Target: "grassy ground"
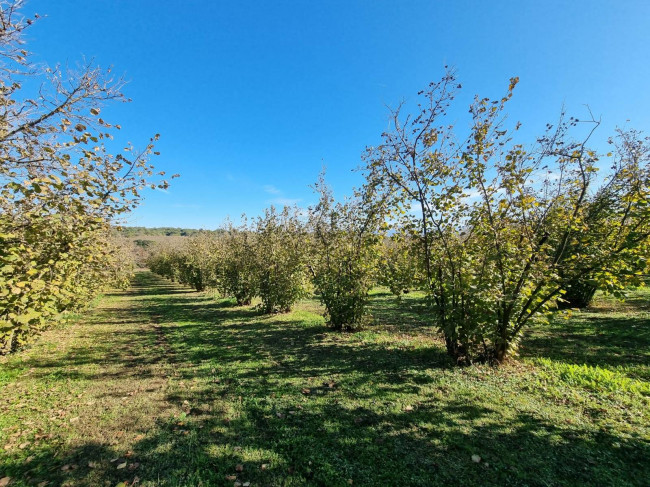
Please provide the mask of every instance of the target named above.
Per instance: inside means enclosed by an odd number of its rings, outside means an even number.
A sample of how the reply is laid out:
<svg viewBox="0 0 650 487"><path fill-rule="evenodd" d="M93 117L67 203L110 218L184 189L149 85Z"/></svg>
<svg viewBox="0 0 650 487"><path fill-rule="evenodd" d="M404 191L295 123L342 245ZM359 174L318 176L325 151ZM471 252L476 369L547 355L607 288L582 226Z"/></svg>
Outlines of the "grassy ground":
<svg viewBox="0 0 650 487"><path fill-rule="evenodd" d="M73 325L47 331L34 346L0 362L0 477L11 477L10 485L139 485L143 486L382 485L650 485L650 293L638 292L624 304L600 299L596 308L530 331L521 344L519 360L497 369L486 366L452 367L438 336L427 325L426 309L417 295L410 295L398 306L391 296L378 292L373 298L374 326L356 333L339 334L328 331L315 301L305 301L291 314L264 316L251 307L236 307L142 272L129 292L111 294Z"/></svg>

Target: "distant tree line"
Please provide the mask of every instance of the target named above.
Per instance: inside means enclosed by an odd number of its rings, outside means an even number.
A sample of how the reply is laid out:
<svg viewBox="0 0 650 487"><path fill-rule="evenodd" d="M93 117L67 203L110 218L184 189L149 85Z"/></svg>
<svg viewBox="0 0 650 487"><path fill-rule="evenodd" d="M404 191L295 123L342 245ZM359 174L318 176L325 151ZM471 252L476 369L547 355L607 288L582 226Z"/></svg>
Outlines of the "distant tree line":
<svg viewBox="0 0 650 487"><path fill-rule="evenodd" d="M211 232L210 230L168 227L152 227L130 226L123 226L119 228L119 233L123 236L129 238L143 236L195 236L201 233L207 232ZM219 232L223 230L214 230L214 232Z"/></svg>

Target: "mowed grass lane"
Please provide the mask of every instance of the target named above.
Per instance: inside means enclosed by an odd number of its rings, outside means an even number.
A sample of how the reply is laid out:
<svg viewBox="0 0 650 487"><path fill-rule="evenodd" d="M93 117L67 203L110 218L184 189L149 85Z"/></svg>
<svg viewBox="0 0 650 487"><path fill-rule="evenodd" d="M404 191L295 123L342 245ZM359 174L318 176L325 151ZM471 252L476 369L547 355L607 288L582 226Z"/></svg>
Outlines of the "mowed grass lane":
<svg viewBox="0 0 650 487"><path fill-rule="evenodd" d="M602 299L594 309L531 331L522 343L520 359L496 369L488 366L455 367L446 356L442 342L430 326L423 300L416 292L400 302L378 290L372 300L375 324L357 333L335 334L326 328L319 304L307 299L290 314L260 315L254 307L237 307L141 271L130 291L109 294L90 312L76 319L72 325L49 330L31 347L0 362L0 477L11 477L11 485L139 485L143 486L280 485L648 485L650 477L650 331L647 293L638 292L624 304Z"/></svg>

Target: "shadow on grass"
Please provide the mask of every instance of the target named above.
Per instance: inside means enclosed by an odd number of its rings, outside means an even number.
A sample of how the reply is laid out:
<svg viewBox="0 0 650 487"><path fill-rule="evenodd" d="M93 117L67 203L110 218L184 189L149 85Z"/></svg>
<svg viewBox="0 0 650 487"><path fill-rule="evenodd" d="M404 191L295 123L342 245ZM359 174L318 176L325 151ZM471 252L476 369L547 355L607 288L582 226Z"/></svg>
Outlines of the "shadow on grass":
<svg viewBox="0 0 650 487"><path fill-rule="evenodd" d="M162 420L127 452L121 448L89 443L60 456L54 449L30 451L31 462L4 464L5 474L33 485L45 479L53 485L115 485L119 482L174 486L231 485L236 481L253 485L347 485L350 478L354 485L401 485L408 486L441 485L647 485L649 445L639 439L621 440L604 432L594 436L593 432L565 428L523 413L515 413L505 424L498 409L475 406L462 397L441 404L429 400L410 412L378 412L360 408L346 408L336 403L305 405L293 412L278 409L271 399L245 400L239 417L230 419L223 411ZM475 462L471 455L478 455L481 461Z"/></svg>
<svg viewBox="0 0 650 487"><path fill-rule="evenodd" d="M435 326L435 318L427 304L427 297L418 292L403 295L399 300L392 293L386 292L373 292L371 300L369 304L369 310L374 322L378 325L386 327L392 331L411 331L437 333Z"/></svg>
<svg viewBox="0 0 650 487"><path fill-rule="evenodd" d="M525 357L543 357L558 361L580 365L584 364L605 367L620 367L637 368L637 373L644 376L646 380L650 380L650 316L644 311L650 304L647 296L637 296L625 304L637 312L628 314L624 313L609 313L597 309L575 313L571 319L555 318L549 325L539 326L529 332L521 342L520 354Z"/></svg>
<svg viewBox="0 0 650 487"><path fill-rule="evenodd" d="M76 377L75 366L99 363L125 365L120 374L145 374L146 365L173 359L179 379L193 383L191 390L179 387L167 393L167 401L186 407L187 414L159 419L154 427L132 445L130 454L120 447L88 443L74 449L28 447L31 461L4 464L4 474L34 484L47 479L54 485L114 485L122 481L151 485L233 485L235 481L257 485L348 485L398 485L403 486L460 485L646 485L649 473L650 444L634 433L624 437L520 411L501 402L479 404L472 390L452 398L440 377L454 369L441 346L406 346L367 342L328 331L321 318L312 313L266 316L251 308L227 307L207 296L180 289L145 272L127 295L139 300L140 309L112 310L100 319L126 324L118 335L98 334L93 348L73 348L59 360L40 357L27 364L38 374L57 369L65 380ZM526 343L526 351L578 360L578 354L614 354L599 360L618 361L615 352L630 346L623 330L635 323L610 322L601 328L605 337L591 335L594 325L587 320L574 323L575 348L594 342L580 350L533 336ZM431 388L409 407L395 402L396 394L417 394L424 384ZM414 327L421 326L423 313L416 303L406 303ZM400 315L381 302L377 307L386 323L397 322ZM106 377L101 369L86 374L85 378L99 380ZM128 325L140 321L149 324L133 329ZM301 384L309 384L309 389L300 393Z"/></svg>

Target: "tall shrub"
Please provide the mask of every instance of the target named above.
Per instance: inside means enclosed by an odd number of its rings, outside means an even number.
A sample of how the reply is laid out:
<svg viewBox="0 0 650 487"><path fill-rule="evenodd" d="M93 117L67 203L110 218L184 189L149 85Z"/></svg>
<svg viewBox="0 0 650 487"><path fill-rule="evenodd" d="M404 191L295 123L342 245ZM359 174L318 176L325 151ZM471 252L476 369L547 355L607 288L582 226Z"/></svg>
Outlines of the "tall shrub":
<svg viewBox="0 0 650 487"><path fill-rule="evenodd" d="M152 167L148 161L156 136L151 139L143 152L137 153L130 148L121 154L111 155L103 144L121 128L102 119L100 112L105 102L126 101L120 91L123 81L88 63L73 71L43 67L32 62L23 44L23 32L34 20L21 17L19 1L0 2L0 353L11 351L42 327L59 312L83 306L98 292L108 286L124 282L124 272L129 266L120 261L122 253L112 236L111 226L139 203L141 188L151 185Z"/></svg>
<svg viewBox="0 0 650 487"><path fill-rule="evenodd" d="M289 311L295 302L305 295L307 282L306 268L307 246L307 237L304 226L299 217L298 210L286 207L279 213L272 207L265 211L265 216L257 219L255 229L257 239L256 252L258 263L258 292L262 301L261 308L266 313Z"/></svg>
<svg viewBox="0 0 650 487"><path fill-rule="evenodd" d="M368 294L375 282L380 245L382 236L379 232L380 216L370 194L357 195L355 199L342 203L336 203L322 176L315 188L319 196L319 203L309 209L309 227L313 244L310 260L310 268L319 298L325 306L330 326L336 330L353 329L362 325L367 314Z"/></svg>
<svg viewBox="0 0 650 487"><path fill-rule="evenodd" d="M537 320L544 320L571 283L589 278L612 290L619 289L645 259L650 228L648 141L635 132L625 132L611 155L613 170L607 174L600 190L594 188L600 156L587 145L600 122L592 117L584 121L563 117L529 148L513 140L520 125L506 125L505 109L518 80L512 79L507 93L500 99L476 98L470 109L472 121L468 136L459 136L445 116L459 86L452 71L435 83L422 93L424 99L414 117L402 114L401 107L392 113L393 129L383 134L383 144L368 150L365 169L369 186L391 203L392 218L418 229L426 285L437 320L435 324L443 332L448 352L459 362L482 360L501 362L514 351L523 329Z"/></svg>
<svg viewBox="0 0 650 487"><path fill-rule="evenodd" d="M223 295L235 297L238 305L247 305L251 303L253 298L258 294L259 284L258 262L256 250L257 236L250 230L246 218L239 228L230 224L221 238L221 254L218 260L219 269L218 288Z"/></svg>

